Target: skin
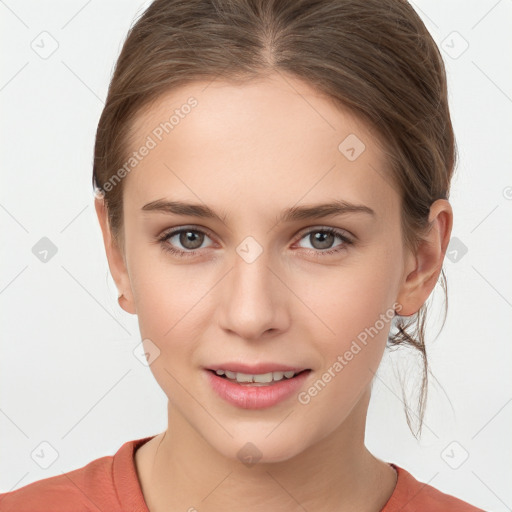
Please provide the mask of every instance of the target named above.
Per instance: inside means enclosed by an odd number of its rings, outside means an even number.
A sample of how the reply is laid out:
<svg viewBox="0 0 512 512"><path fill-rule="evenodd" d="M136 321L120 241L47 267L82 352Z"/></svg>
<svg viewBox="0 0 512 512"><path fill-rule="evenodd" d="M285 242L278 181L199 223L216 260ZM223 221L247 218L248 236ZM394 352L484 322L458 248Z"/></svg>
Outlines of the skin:
<svg viewBox="0 0 512 512"><path fill-rule="evenodd" d="M221 82L197 82L166 94L136 119L133 128L133 151L140 147L150 132L193 95L199 103L124 179L124 247L114 244L101 198L95 204L102 231L110 270L122 297L120 304L125 311L138 316L142 339L149 338L161 352L149 367L168 398L168 428L136 451L135 462L145 500L151 512L175 510L234 511L242 504L245 512L313 510L318 511L380 511L396 486L396 473L390 465L371 454L364 445L365 424L372 382L385 348L389 323L305 406L294 396L273 407L246 411L224 401L206 384L204 365L238 359L251 363L272 361L312 369L302 390L307 390L347 350L356 336L399 303L403 316L415 314L433 290L441 270L452 227L452 211L448 200L436 200L430 211L431 228L415 254L405 248L400 227L400 198L390 179L379 140L360 119L336 107L307 84L288 75L278 74L243 85ZM341 199L371 207L376 216L360 213L276 225L281 210L294 205L310 205ZM226 221L142 211L142 207L153 200L170 199L207 204ZM162 250L165 243L185 251L198 247L176 236L166 242L155 242L156 237L174 227L184 227L209 230L195 256L180 258ZM365 150L351 162L337 148L350 133L365 143ZM249 264L235 250L248 235L256 239L264 252ZM313 236L324 227L333 227L352 235L353 245L346 245L336 236L322 246ZM236 455L248 441L261 451L261 460L247 468ZM343 248L337 254L321 255L323 249Z"/></svg>

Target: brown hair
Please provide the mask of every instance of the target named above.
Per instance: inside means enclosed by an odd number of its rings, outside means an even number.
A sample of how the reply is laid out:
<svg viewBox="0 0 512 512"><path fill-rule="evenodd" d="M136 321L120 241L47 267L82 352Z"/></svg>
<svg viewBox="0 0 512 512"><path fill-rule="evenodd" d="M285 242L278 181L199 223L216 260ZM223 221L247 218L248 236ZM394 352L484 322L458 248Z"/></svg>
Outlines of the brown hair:
<svg viewBox="0 0 512 512"><path fill-rule="evenodd" d="M123 248L123 182L107 187L107 183L127 161L131 140L131 128L138 113L165 93L194 81L221 78L227 81L241 83L280 71L289 73L313 86L336 104L349 109L367 124L385 144L392 183L400 193L402 204L401 224L405 244L415 251L427 229L430 205L438 198L448 199L450 183L456 160L456 146L450 117L444 64L437 46L416 11L404 0L155 0L141 15L129 30L112 77L105 106L98 124L94 152L93 186L103 195L114 240ZM388 337L389 347L404 344L415 348L422 354L423 373L419 402L419 433L422 425L427 393L428 369L424 331L427 308L426 302L413 317L397 317L396 331ZM441 277L445 298L445 320L447 311L446 277L442 269ZM408 424L412 431L407 405L405 411Z"/></svg>

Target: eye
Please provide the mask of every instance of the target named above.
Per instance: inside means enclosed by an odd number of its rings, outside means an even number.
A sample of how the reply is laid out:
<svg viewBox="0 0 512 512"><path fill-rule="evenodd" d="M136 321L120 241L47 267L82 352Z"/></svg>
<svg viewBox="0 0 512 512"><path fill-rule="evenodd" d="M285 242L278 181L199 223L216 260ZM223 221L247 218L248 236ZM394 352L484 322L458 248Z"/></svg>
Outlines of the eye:
<svg viewBox="0 0 512 512"><path fill-rule="evenodd" d="M309 240L316 255L321 256L338 253L346 249L348 245L352 245L354 242L347 236L346 236L344 231L329 227L323 227L310 230L303 234L300 240L305 239ZM340 239L343 243L336 245L334 249L331 248L333 243L336 238Z"/></svg>
<svg viewBox="0 0 512 512"><path fill-rule="evenodd" d="M170 230L158 237L156 241L160 242L163 250L179 257L187 257L196 255L204 242L205 238L210 238L209 234L205 230L190 227ZM354 243L343 231L330 227L323 227L310 230L302 234L300 240L309 238L312 247L311 251L319 257L341 252ZM333 241L337 238L343 242L332 248ZM183 249L175 246L180 245Z"/></svg>
<svg viewBox="0 0 512 512"><path fill-rule="evenodd" d="M162 249L179 257L186 257L195 255L198 249L200 248L204 241L205 237L209 238L208 234L202 230L194 228L180 228L165 233L156 239L162 244ZM186 250L179 249L175 246L178 244Z"/></svg>

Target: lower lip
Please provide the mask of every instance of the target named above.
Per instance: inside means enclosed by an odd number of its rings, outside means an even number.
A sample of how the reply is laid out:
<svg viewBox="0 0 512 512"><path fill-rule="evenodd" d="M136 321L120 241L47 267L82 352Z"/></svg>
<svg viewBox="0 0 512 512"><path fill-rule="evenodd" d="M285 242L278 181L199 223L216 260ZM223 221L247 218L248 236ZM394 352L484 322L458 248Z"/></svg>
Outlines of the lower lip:
<svg viewBox="0 0 512 512"><path fill-rule="evenodd" d="M245 409L259 409L271 407L285 400L298 391L306 379L312 370L304 371L291 379L284 378L280 381L276 381L267 385L255 385L239 384L217 375L212 370L206 370L208 380L214 391L222 398L233 405Z"/></svg>

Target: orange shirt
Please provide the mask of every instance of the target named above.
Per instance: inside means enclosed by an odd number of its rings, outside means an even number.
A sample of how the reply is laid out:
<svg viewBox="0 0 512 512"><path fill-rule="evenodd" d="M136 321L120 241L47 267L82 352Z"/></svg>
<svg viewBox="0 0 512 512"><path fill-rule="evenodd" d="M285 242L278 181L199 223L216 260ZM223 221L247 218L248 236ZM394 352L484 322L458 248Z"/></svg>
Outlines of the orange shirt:
<svg viewBox="0 0 512 512"><path fill-rule="evenodd" d="M106 456L92 461L83 467L66 473L37 481L13 491L0 494L0 512L149 512L141 490L134 461L135 450L154 436L125 442L113 456ZM397 483L393 493L384 507L380 512L477 512L482 510L454 497L441 492L426 484L419 482L409 473L401 467L391 464L398 473Z"/></svg>

